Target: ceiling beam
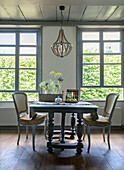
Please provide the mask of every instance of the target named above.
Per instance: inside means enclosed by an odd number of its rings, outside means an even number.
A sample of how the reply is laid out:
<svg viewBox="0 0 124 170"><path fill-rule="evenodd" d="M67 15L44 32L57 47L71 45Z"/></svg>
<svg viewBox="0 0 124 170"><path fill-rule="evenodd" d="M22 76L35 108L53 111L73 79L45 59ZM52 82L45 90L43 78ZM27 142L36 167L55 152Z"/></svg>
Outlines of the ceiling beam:
<svg viewBox="0 0 124 170"><path fill-rule="evenodd" d="M47 21L33 20L29 20L31 21L27 20L28 21L21 20L23 21L19 20L21 21L17 20L19 21L13 20L14 21L6 20L2 20L4 21L0 21L0 25L6 25L4 26L9 25L32 25L47 26L60 26L60 21ZM124 21L63 21L63 26L74 26L89 25L103 25L101 26L108 25L119 25L124 26Z"/></svg>

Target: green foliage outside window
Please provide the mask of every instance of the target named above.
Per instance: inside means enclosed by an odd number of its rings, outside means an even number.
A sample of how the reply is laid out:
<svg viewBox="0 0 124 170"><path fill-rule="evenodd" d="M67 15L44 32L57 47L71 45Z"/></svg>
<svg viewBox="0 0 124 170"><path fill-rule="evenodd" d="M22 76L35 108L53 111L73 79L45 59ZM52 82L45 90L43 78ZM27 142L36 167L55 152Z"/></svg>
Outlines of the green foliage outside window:
<svg viewBox="0 0 124 170"><path fill-rule="evenodd" d="M19 65L21 69L20 68L19 75L19 90L36 90L36 69L35 71L36 65L36 56L21 56L20 58ZM0 56L0 90L15 90L15 56ZM12 92L0 92L0 101L12 101ZM28 93L28 95L29 101L36 100L38 100L38 94L36 93ZM30 68L30 69L26 69L26 68ZM34 70L32 69L31 68L34 68Z"/></svg>
<svg viewBox="0 0 124 170"><path fill-rule="evenodd" d="M12 101L13 100L12 97L12 92L0 92L0 101ZM26 93L28 98L28 101L38 101L38 93Z"/></svg>
<svg viewBox="0 0 124 170"><path fill-rule="evenodd" d="M83 86L99 86L100 84L100 56L98 55L83 55L83 63L87 65L83 65L82 76L83 74L82 80ZM104 85L107 86L112 86L121 85L121 56L119 55L105 55L104 58L104 74ZM122 88L117 88L113 87L109 88L90 88L92 87L83 88L82 86L81 91L81 100L105 100L107 95L110 93L116 93L116 92L120 94L119 99L122 99ZM91 53L91 50L87 51L84 53ZM116 65L117 63L120 65ZM115 62L116 64L114 64Z"/></svg>
<svg viewBox="0 0 124 170"><path fill-rule="evenodd" d="M122 97L122 88L81 88L81 96L80 94L81 98L79 99L84 100L105 100L107 95L110 93L118 93L120 94L119 98L121 101Z"/></svg>
<svg viewBox="0 0 124 170"><path fill-rule="evenodd" d="M34 56L21 56L20 59L20 68L20 73L19 82L20 90L36 90L36 70L28 70L25 68L36 68L36 57ZM15 88L15 56L0 56L0 90L14 90ZM105 62L104 69L104 85L120 85L121 83L121 66L119 65L114 65L115 62L116 63L120 63L121 61L121 56L119 55L107 55L105 56L104 57L104 64ZM97 63L97 65L93 64L94 65L84 65L83 68L83 85L87 86L91 86L95 85L95 86L99 85L100 77L100 67L99 63L100 59L99 55L84 55L84 63ZM110 93L114 92L118 92L120 95L119 99L122 99L122 88L81 88L81 100L105 100L106 96ZM1 92L0 95L0 101L12 101L12 93L8 92ZM28 93L28 100L30 101L34 100L38 100L38 94L36 93ZM106 63L112 63L113 65L106 65Z"/></svg>
<svg viewBox="0 0 124 170"><path fill-rule="evenodd" d="M20 63L19 61L20 68L36 68L36 56L20 56Z"/></svg>

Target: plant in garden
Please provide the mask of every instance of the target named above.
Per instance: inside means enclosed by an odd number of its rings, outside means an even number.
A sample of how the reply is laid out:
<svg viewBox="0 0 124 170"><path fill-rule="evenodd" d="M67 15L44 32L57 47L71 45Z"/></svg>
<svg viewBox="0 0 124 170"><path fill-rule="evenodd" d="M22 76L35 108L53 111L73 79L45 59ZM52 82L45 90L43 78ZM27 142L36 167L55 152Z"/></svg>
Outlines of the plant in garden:
<svg viewBox="0 0 124 170"><path fill-rule="evenodd" d="M49 93L54 94L59 93L59 91L61 88L61 87L63 80L62 75L63 77L62 73L57 73L53 71L52 70L49 74L50 78L49 80L43 81L39 84L40 88L42 88L45 92L46 93L51 94Z"/></svg>
<svg viewBox="0 0 124 170"><path fill-rule="evenodd" d="M15 57L11 56L0 56L0 65L1 69L0 74L0 101L8 101L12 100L12 92L2 92L2 90L15 90ZM20 68L24 68L25 69L20 69L19 74L19 90L36 90L36 70L29 70L29 68L36 68L36 64L35 57L20 57ZM83 71L83 78L82 78L84 86L89 86L87 85L93 86L94 84L99 87L99 63L100 63L99 59L99 55L84 55L83 58L83 62L86 63L86 64ZM110 54L112 55L105 55L104 58L104 64L108 63L112 63L112 65L107 64L105 68L104 69L104 84L107 85L119 85L116 83L121 83L120 73L122 68L118 65L114 65L114 63L121 63L121 56L119 55L114 55ZM94 88L88 87L86 88L81 88L81 100L101 100L106 98L107 94L113 92L117 92L120 94L119 99L122 99L122 88L99 88L101 87ZM61 88L61 87L63 80L63 75L60 73L56 73L53 71L50 72L50 79L47 81L44 82L50 84L42 85L47 88L47 92L52 93L57 93ZM36 99L36 95L39 96L35 93L30 93L31 99L31 100ZM97 63L97 65L94 64L88 65L88 63ZM87 51L86 53L91 53L91 51Z"/></svg>
<svg viewBox="0 0 124 170"><path fill-rule="evenodd" d="M114 88L110 87L106 88L94 87L96 88L90 87L88 87L89 86L99 86L100 84L100 56L98 55L84 55L83 58L83 64L84 62L83 69L83 78L82 76L83 85L87 87L84 88L82 86L80 94L81 100L105 100L107 95L110 93L112 93L116 92L120 94L119 98L122 99L122 88ZM119 55L105 55L104 58L104 85L108 86L117 85L121 85L121 66L113 63L121 63L121 56ZM84 53L92 53L92 51L91 49L87 49Z"/></svg>

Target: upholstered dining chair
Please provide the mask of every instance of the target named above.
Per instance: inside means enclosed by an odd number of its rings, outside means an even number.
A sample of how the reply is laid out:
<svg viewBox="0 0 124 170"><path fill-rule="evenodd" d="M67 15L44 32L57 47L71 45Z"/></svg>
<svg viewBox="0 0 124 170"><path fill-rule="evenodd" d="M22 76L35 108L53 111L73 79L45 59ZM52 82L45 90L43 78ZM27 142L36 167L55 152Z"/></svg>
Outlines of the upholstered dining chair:
<svg viewBox="0 0 124 170"><path fill-rule="evenodd" d="M105 104L104 111L103 115L98 115L98 118L97 116L95 121L95 119L93 119L92 115L88 114L84 114L83 117L84 128L84 132L83 141L85 138L85 128L87 128L88 142L88 148L87 152L89 153L90 147L90 130L92 127L101 128L103 129L103 139L105 143L105 128L108 128L107 140L108 142L108 147L110 150L110 138L111 122L114 110L117 100L119 96L119 94L117 93L110 93L106 98L106 102Z"/></svg>
<svg viewBox="0 0 124 170"><path fill-rule="evenodd" d="M32 126L32 141L33 151L35 151L35 133L36 125L39 124L43 123L46 118L47 120L47 114L40 114L36 113L36 112L31 115L33 115L31 119L29 116L28 109L27 99L27 95L25 93L19 92L15 92L12 94L13 98L15 107L17 115L18 125L18 136L17 145L19 145L20 135L20 125L22 125L26 126L26 139L28 139L28 126Z"/></svg>

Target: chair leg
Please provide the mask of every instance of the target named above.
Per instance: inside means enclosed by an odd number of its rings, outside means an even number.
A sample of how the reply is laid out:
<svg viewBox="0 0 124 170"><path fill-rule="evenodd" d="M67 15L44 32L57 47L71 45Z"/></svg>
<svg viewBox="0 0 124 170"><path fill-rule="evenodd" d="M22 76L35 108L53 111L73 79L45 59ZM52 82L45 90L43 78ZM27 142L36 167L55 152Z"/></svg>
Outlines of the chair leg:
<svg viewBox="0 0 124 170"><path fill-rule="evenodd" d="M17 145L19 145L20 135L20 124L18 122L18 134Z"/></svg>
<svg viewBox="0 0 124 170"><path fill-rule="evenodd" d="M32 125L32 141L33 151L35 151L35 135L36 125Z"/></svg>
<svg viewBox="0 0 124 170"><path fill-rule="evenodd" d="M105 143L105 128L103 128L103 140Z"/></svg>
<svg viewBox="0 0 124 170"><path fill-rule="evenodd" d="M109 126L108 130L108 134L107 138L108 142L108 146L109 150L111 149L110 146L110 136L111 126Z"/></svg>
<svg viewBox="0 0 124 170"><path fill-rule="evenodd" d="M26 125L26 139L28 139L28 125Z"/></svg>
<svg viewBox="0 0 124 170"><path fill-rule="evenodd" d="M91 126L87 125L87 129L88 141L88 148L87 153L89 153L90 147L90 127Z"/></svg>
<svg viewBox="0 0 124 170"><path fill-rule="evenodd" d="M83 136L83 140L85 140L86 130L86 128L84 124L83 125L84 135Z"/></svg>
<svg viewBox="0 0 124 170"><path fill-rule="evenodd" d="M47 117L45 120L44 131L45 138L47 141L48 132L47 121Z"/></svg>

